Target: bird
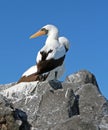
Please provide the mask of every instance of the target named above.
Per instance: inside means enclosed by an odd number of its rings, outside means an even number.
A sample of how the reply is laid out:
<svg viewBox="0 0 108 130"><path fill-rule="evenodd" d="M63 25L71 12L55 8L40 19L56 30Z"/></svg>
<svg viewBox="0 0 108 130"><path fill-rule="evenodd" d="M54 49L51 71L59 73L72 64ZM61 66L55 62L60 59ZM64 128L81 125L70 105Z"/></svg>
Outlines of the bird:
<svg viewBox="0 0 108 130"><path fill-rule="evenodd" d="M27 81L34 80L42 80L40 79L44 77L43 76L42 74L45 74L45 75L44 79L45 78L47 78L49 74L52 74L50 73L53 69L54 76L56 80L57 78L58 72L57 68L58 68L62 67L63 69L63 64L65 57L67 50L68 52L69 47L69 43L68 39L64 38L66 37L60 37L59 39L59 32L57 27L53 25L49 24L43 27L37 32L30 36L30 39L35 38L42 35L47 35L47 38L44 46L40 50L37 55L36 60L36 64L37 65L33 66L24 73L19 81L20 83L20 81L24 81L26 77ZM64 40L66 41L67 39L67 44L65 44ZM59 43L62 42L63 44ZM34 74L33 72L34 70ZM45 73L47 73L46 75Z"/></svg>
<svg viewBox="0 0 108 130"><path fill-rule="evenodd" d="M37 65L34 65L25 71L22 75L20 80L19 81L21 82L24 81L22 82L26 81L30 82L31 81L42 80L42 77L44 77L43 80L48 80L46 81L53 80L56 78L56 80L59 80L60 78L63 74L65 70L64 62L62 65L52 70L46 74L46 73L41 75L40 78L41 76L40 80L38 76L37 78L35 74L37 71ZM66 54L69 49L70 44L69 40L65 37L59 37L59 41L61 45L65 47L66 51ZM55 77L55 71L57 73L57 77Z"/></svg>
<svg viewBox="0 0 108 130"><path fill-rule="evenodd" d="M37 64L37 70L36 74L41 74L47 72L48 72L61 65L62 65L65 58L65 54L66 50L64 46L61 45L58 39L59 36L58 35L59 32L58 31L57 27L56 27L53 25L47 25L43 27L37 32L31 36L29 37L31 38L35 38L42 35L46 35L48 36L45 43L44 47L38 52L36 60Z"/></svg>

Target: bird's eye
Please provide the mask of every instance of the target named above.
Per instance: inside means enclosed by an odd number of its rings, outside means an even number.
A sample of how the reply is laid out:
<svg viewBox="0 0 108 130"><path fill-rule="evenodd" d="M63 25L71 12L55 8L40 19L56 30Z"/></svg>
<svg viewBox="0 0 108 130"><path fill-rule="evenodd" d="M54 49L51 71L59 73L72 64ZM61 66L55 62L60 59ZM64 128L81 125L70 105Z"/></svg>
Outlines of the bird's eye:
<svg viewBox="0 0 108 130"><path fill-rule="evenodd" d="M47 29L43 28L42 27L41 31L45 31Z"/></svg>
<svg viewBox="0 0 108 130"><path fill-rule="evenodd" d="M41 31L45 31L46 35L48 33L48 32L49 31L44 28L42 28Z"/></svg>

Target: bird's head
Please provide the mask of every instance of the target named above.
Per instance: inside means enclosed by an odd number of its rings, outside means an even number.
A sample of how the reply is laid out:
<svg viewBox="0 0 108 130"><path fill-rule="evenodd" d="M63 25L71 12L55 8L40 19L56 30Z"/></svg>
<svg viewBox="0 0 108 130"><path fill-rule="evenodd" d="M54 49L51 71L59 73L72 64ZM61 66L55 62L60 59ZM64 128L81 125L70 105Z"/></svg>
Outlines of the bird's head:
<svg viewBox="0 0 108 130"><path fill-rule="evenodd" d="M47 25L43 27L37 32L30 36L30 40L31 38L35 38L39 36L45 35L52 36L50 35L57 36L58 36L58 30L56 26L48 24L49 25Z"/></svg>

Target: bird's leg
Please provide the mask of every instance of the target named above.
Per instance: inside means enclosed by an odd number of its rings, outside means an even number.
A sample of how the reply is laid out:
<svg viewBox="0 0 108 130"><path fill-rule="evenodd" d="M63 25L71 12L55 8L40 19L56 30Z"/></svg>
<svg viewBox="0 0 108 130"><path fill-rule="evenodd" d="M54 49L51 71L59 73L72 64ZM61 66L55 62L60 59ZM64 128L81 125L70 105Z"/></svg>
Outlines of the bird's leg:
<svg viewBox="0 0 108 130"><path fill-rule="evenodd" d="M53 89L58 90L56 89L61 89L62 88L62 84L61 83L57 78L58 71L53 72L55 73L55 75L54 79L49 81L50 84ZM53 90L50 91L53 92Z"/></svg>
<svg viewBox="0 0 108 130"><path fill-rule="evenodd" d="M48 73L42 74L39 75L39 81L45 81L49 75L50 73L49 71Z"/></svg>
<svg viewBox="0 0 108 130"><path fill-rule="evenodd" d="M50 73L49 71L48 73L43 75L44 79L45 80L46 80Z"/></svg>
<svg viewBox="0 0 108 130"><path fill-rule="evenodd" d="M55 72L55 80L57 80L57 76L58 72L56 70Z"/></svg>

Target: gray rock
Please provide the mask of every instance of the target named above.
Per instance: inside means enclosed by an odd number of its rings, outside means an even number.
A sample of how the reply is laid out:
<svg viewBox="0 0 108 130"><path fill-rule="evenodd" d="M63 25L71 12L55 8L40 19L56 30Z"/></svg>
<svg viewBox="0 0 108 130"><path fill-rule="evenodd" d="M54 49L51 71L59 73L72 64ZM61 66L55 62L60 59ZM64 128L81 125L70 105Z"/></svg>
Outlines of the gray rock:
<svg viewBox="0 0 108 130"><path fill-rule="evenodd" d="M80 116L74 116L74 117L67 120L61 123L54 126L55 127L50 128L50 130L99 130L99 127L96 125L90 122L87 122L83 121L83 118L82 120Z"/></svg>
<svg viewBox="0 0 108 130"><path fill-rule="evenodd" d="M14 120L12 109L8 106L10 106L10 104L7 100L6 98L1 95L0 96L0 130L19 130L19 126L18 125L15 121L15 118Z"/></svg>
<svg viewBox="0 0 108 130"><path fill-rule="evenodd" d="M65 81L67 82L71 82L76 84L81 85L90 83L98 87L98 86L95 76L91 73L85 70L82 70L74 74L67 77Z"/></svg>
<svg viewBox="0 0 108 130"><path fill-rule="evenodd" d="M108 128L108 102L105 98L101 93L97 84L95 76L89 72L84 70L69 76L68 76L64 82L54 81L35 82L23 83L2 86L0 90L0 96L3 98L0 98L0 102L4 102L5 105L2 105L1 108L0 116L4 116L3 110L6 110L7 114L9 111L13 112L13 117L15 121L19 126L19 130L107 130Z"/></svg>
<svg viewBox="0 0 108 130"><path fill-rule="evenodd" d="M3 85L4 84L0 85L0 91L4 90L15 85L17 83L11 83L7 84Z"/></svg>

